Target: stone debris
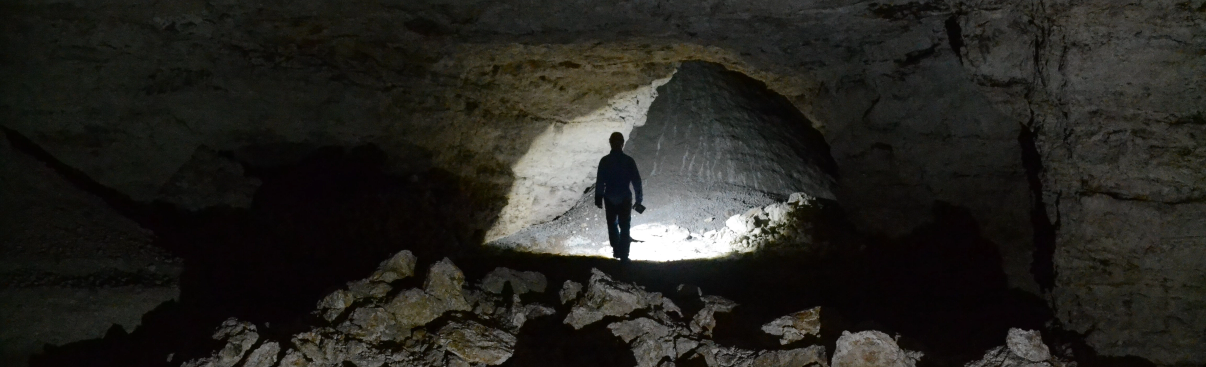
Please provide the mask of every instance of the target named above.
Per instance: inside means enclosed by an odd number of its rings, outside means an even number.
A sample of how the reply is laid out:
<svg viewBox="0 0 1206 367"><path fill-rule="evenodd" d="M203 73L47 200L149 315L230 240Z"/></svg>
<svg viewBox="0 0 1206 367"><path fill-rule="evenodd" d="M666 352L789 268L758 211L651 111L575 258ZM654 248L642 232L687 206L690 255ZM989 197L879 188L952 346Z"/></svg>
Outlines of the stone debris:
<svg viewBox="0 0 1206 367"><path fill-rule="evenodd" d="M714 315L718 312L723 313L731 312L734 308L738 306L737 303L719 296L709 295L700 297L701 301L704 303L704 307L694 316L690 324L690 328L693 333L709 336L712 336L712 330L715 326L716 322ZM698 287L695 292L699 292Z"/></svg>
<svg viewBox="0 0 1206 367"><path fill-rule="evenodd" d="M505 331L489 327L473 321L466 321L462 322L452 322L440 329L438 333L438 343L449 351L470 362L483 363L490 365L501 364L511 357L517 340L515 336Z"/></svg>
<svg viewBox="0 0 1206 367"><path fill-rule="evenodd" d="M559 294L560 300L563 305L577 299L582 290L582 284L570 280L566 280Z"/></svg>
<svg viewBox="0 0 1206 367"><path fill-rule="evenodd" d="M270 367L275 365L280 351L280 343L268 341L262 344L248 355L247 359L243 366L246 367Z"/></svg>
<svg viewBox="0 0 1206 367"><path fill-rule="evenodd" d="M1006 343L1010 351L1019 356L1033 362L1039 362L1049 360L1051 356L1049 349L1043 344L1041 336L1039 332L1035 330L1023 330L1015 328L1011 328L1007 334Z"/></svg>
<svg viewBox="0 0 1206 367"><path fill-rule="evenodd" d="M373 281L389 283L401 279L407 278L414 275L417 259L410 251L403 250L379 265L378 269L369 279Z"/></svg>
<svg viewBox="0 0 1206 367"><path fill-rule="evenodd" d="M337 330L354 338L371 342L397 340L406 335L410 330L402 330L397 320L391 312L381 307L361 307L352 312L348 320L338 326Z"/></svg>
<svg viewBox="0 0 1206 367"><path fill-rule="evenodd" d="M657 292L648 292L638 286L614 281L611 277L597 269L592 269L592 275L585 293L573 307L564 322L578 329L602 319L607 316L624 316L636 310L658 307L667 312L678 313L681 317L681 310L670 300Z"/></svg>
<svg viewBox="0 0 1206 367"><path fill-rule="evenodd" d="M778 318L762 326L761 330L772 335L780 336L780 343L785 345L803 339L808 335L819 336L821 326L820 319L821 307L816 307L811 309L798 312Z"/></svg>
<svg viewBox="0 0 1206 367"><path fill-rule="evenodd" d="M535 303L523 304L519 293L542 292L548 286L543 274L500 268L480 283L487 289L465 289L465 276L448 258L434 264L429 269L422 288L404 289L391 298L387 297L392 289L388 282L413 276L416 260L411 253L404 251L381 264L377 272L366 279L348 283L347 288L336 291L319 301L317 313L330 324L296 334L287 342L265 341L248 354L259 339L254 325L233 319L225 321L215 334L215 339L227 341L227 346L210 357L187 362L188 367L233 367L247 356L243 367L298 366L424 366L465 367L501 364L513 355L519 329L529 320L557 313L553 308ZM507 282L517 291L507 300L498 294ZM433 334L427 330L436 319L448 320Z"/></svg>
<svg viewBox="0 0 1206 367"><path fill-rule="evenodd" d="M726 220L724 229L715 233L705 233L703 237L719 239L719 241L731 243L737 251L745 252L752 251L768 245L781 244L811 244L812 217L820 206L816 198L804 193L797 192L791 194L787 202L772 203L768 206L750 209L744 213L732 216Z"/></svg>
<svg viewBox="0 0 1206 367"><path fill-rule="evenodd" d="M879 331L870 330L856 333L845 331L836 343L836 349L832 359L832 367L914 367L916 363L923 355L919 352L905 351L898 346L895 340L884 333Z"/></svg>
<svg viewBox="0 0 1206 367"><path fill-rule="evenodd" d="M346 289L337 290L320 300L316 312L329 322L333 322L343 314L345 310L357 302L364 300L376 300L385 297L393 289L388 283L413 276L416 262L416 257L409 251L405 250L396 254L389 259L381 263L376 271L369 278L347 283Z"/></svg>
<svg viewBox="0 0 1206 367"><path fill-rule="evenodd" d="M1006 338L1006 345L996 347L986 352L984 356L979 360L968 363L964 367L1075 367L1077 363L1052 356L1047 346L1042 342L1041 335L1038 331L1030 331L1013 328L1010 329Z"/></svg>
<svg viewBox="0 0 1206 367"><path fill-rule="evenodd" d="M214 340L226 341L225 346L210 357L187 362L182 366L189 367L231 367L238 363L247 352L255 345L259 338L255 325L232 318L224 321L212 336Z"/></svg>
<svg viewBox="0 0 1206 367"><path fill-rule="evenodd" d="M543 293L547 286L547 281L543 274L532 271L518 271L503 267L499 267L487 274L483 279L481 283L481 289L494 294L502 294L506 283L510 284L514 294L521 295L530 292Z"/></svg>
<svg viewBox="0 0 1206 367"><path fill-rule="evenodd" d="M499 268L478 282L478 288L464 289L465 275L447 258L430 266L423 287L403 290L390 299L373 284L389 285L372 279L350 283L319 304L325 316L340 305L344 310L328 323L294 335L286 342L260 339L253 324L229 319L213 335L227 344L210 357L186 362L184 366L193 367L410 366L471 367L504 364L513 357L522 326L530 319L557 314L554 308L536 303L523 304L520 293L543 292L547 282L542 274ZM711 339L716 313L732 312L739 304L721 296L705 295L696 287L679 287L679 295L698 296L704 307L689 318L668 298L634 284L620 282L595 268L584 292L581 284L565 281L558 298L571 307L563 322L576 330L609 317L618 318L605 327L630 346L638 367L670 367L685 363L699 363L712 367L828 367L825 348L821 344L781 350L753 350L719 345ZM900 349L892 338L876 330L843 334L831 364L836 367L887 366L892 367L913 367L921 354ZM1018 356L1038 357L1046 350L1036 332L1010 331L1009 346L990 351L983 363L968 367L989 367L1023 365L1001 363L1011 361L1035 362ZM784 316L762 327L770 333L784 337L783 345L819 333L819 307ZM399 264L397 275L405 277L409 256L397 256L384 264ZM1066 367L1046 361L1025 366ZM505 283L516 291L505 297Z"/></svg>

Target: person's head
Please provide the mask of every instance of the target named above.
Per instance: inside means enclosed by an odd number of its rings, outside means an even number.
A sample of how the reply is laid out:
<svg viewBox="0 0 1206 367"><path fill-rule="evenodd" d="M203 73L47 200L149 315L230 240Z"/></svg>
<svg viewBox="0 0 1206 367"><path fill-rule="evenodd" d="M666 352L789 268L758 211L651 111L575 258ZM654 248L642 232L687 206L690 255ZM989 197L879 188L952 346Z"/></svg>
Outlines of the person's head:
<svg viewBox="0 0 1206 367"><path fill-rule="evenodd" d="M624 143L624 139L623 135L619 132L613 132L610 137L609 140L612 150L622 150Z"/></svg>

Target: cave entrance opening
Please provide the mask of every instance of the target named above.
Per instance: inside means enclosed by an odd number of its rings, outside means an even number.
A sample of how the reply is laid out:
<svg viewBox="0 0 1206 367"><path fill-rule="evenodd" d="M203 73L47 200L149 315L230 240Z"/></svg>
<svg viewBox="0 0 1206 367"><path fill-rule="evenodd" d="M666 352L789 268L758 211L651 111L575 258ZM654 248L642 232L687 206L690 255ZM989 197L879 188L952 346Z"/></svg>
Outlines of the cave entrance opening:
<svg viewBox="0 0 1206 367"><path fill-rule="evenodd" d="M770 242L806 242L805 227L795 222L818 205L817 198L833 200L838 170L823 136L787 98L768 89L764 83L715 63L684 61L672 79L658 87L643 123L628 133L624 151L635 159L643 177L646 213L632 215L630 259L642 261L666 261L714 258L752 251ZM578 256L611 256L603 211L594 207L593 185L588 186L570 208L551 220L523 228L510 235L490 242L494 246L530 252ZM592 184L597 157L592 157L588 181ZM607 134L599 134L598 144L606 144Z"/></svg>

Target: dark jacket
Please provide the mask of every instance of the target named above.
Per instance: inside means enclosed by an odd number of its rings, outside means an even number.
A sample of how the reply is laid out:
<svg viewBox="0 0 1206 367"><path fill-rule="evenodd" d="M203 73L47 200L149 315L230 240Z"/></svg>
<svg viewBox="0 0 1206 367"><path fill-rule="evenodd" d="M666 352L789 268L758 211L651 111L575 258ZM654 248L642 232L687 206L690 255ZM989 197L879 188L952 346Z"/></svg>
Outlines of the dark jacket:
<svg viewBox="0 0 1206 367"><path fill-rule="evenodd" d="M619 203L632 197L632 193L629 189L629 183L635 192L635 204L642 203L643 198L641 177L634 159L619 150L613 150L599 161L595 191L595 205L602 205L603 197L612 203Z"/></svg>

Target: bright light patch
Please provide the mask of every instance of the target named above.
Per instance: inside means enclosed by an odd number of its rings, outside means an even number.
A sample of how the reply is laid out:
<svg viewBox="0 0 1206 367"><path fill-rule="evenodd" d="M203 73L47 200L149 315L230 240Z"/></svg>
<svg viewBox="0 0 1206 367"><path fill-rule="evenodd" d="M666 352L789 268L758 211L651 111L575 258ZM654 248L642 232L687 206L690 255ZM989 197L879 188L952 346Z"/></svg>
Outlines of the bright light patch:
<svg viewBox="0 0 1206 367"><path fill-rule="evenodd" d="M704 235L692 234L686 229L673 225L666 225L658 223L651 223L636 226L631 228L631 236L634 240L631 245L629 257L633 260L646 261L667 261L718 258L738 252L731 244L729 239L714 232L710 232Z"/></svg>

